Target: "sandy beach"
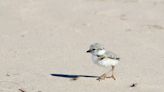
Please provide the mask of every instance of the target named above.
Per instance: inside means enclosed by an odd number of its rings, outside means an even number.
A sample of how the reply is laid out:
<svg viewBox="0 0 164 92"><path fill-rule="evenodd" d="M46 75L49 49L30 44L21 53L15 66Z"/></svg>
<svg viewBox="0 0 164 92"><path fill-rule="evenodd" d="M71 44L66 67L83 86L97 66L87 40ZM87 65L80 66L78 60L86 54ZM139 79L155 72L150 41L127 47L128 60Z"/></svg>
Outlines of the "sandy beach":
<svg viewBox="0 0 164 92"><path fill-rule="evenodd" d="M164 24L164 0L0 0L0 75L0 92L164 92ZM100 75L108 69L94 65L91 59L91 55L86 53L90 44L95 43L96 42L103 44L105 48L116 53L122 59L116 67L116 76L117 80L107 79L99 82L95 78ZM133 87L129 87L133 84L137 84Z"/></svg>

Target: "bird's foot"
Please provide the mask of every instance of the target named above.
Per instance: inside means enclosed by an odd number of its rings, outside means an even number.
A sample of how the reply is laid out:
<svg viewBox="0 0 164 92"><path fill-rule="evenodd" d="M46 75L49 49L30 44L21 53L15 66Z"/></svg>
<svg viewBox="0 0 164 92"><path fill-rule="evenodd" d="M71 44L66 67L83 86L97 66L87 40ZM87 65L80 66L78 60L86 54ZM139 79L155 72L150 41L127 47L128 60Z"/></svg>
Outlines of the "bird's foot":
<svg viewBox="0 0 164 92"><path fill-rule="evenodd" d="M116 80L115 76L113 75L110 76L105 78L113 78L111 79Z"/></svg>
<svg viewBox="0 0 164 92"><path fill-rule="evenodd" d="M98 81L105 80L105 78L108 76L105 74L102 75L97 78Z"/></svg>

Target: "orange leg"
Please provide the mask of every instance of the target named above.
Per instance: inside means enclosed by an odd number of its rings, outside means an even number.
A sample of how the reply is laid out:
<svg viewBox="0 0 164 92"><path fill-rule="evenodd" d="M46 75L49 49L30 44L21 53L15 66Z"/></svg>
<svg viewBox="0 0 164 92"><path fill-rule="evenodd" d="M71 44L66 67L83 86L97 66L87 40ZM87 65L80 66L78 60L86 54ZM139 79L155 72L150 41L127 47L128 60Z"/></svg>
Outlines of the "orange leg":
<svg viewBox="0 0 164 92"><path fill-rule="evenodd" d="M112 77L115 81L116 79L114 75L114 72L115 66L112 66L112 72L111 79Z"/></svg>
<svg viewBox="0 0 164 92"><path fill-rule="evenodd" d="M105 80L106 76L107 77L106 73L103 74L96 79L100 81L102 80Z"/></svg>
<svg viewBox="0 0 164 92"><path fill-rule="evenodd" d="M105 78L111 78L115 80L116 80L115 75L114 77L114 72L115 66L112 66L112 75L108 77Z"/></svg>

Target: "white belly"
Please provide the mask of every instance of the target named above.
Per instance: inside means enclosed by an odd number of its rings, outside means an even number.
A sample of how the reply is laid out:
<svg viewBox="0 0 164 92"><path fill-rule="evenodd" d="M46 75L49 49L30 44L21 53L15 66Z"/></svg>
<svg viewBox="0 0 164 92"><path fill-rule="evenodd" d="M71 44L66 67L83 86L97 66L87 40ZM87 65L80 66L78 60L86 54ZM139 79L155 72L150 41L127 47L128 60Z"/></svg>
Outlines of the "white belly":
<svg viewBox="0 0 164 92"><path fill-rule="evenodd" d="M106 67L111 66L116 66L114 65L118 64L118 60L111 59L109 58L105 58L101 60L100 60L95 56L92 57L94 63L99 65L102 66Z"/></svg>

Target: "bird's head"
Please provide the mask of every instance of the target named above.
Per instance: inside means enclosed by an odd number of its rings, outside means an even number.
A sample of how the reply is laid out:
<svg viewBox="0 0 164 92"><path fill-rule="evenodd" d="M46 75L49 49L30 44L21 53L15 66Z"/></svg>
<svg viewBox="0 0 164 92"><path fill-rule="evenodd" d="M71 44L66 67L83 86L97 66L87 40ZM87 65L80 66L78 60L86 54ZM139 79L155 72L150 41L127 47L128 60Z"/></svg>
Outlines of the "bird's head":
<svg viewBox="0 0 164 92"><path fill-rule="evenodd" d="M102 55L106 53L104 52L106 52L104 48L101 44L97 43L93 43L95 44L91 44L89 50L85 52L90 53L93 55Z"/></svg>

